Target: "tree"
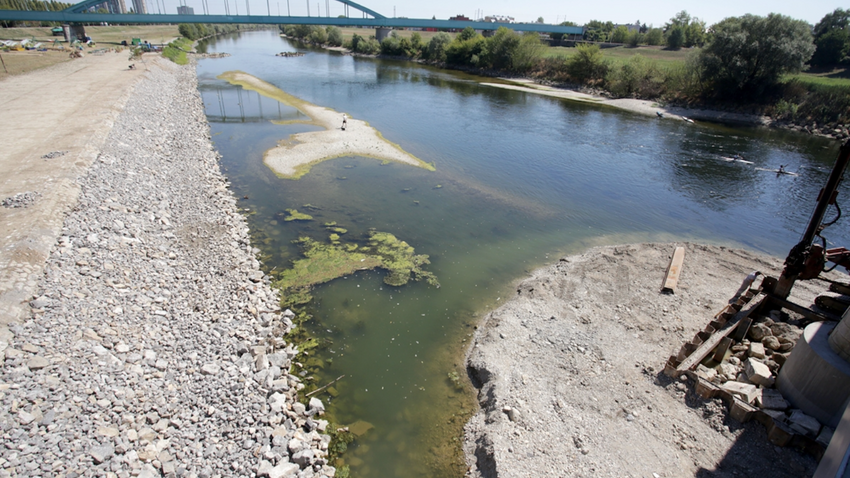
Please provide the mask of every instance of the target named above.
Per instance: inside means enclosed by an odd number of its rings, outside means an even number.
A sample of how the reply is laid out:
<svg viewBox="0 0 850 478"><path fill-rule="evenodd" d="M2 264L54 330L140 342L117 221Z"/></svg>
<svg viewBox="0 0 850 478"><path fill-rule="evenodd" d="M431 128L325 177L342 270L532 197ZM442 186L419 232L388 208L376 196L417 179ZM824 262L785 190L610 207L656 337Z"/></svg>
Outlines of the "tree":
<svg viewBox="0 0 850 478"><path fill-rule="evenodd" d="M637 47L640 43L644 42L645 35L638 30L633 30L635 31L630 32L627 37L626 42L629 46L634 48Z"/></svg>
<svg viewBox="0 0 850 478"><path fill-rule="evenodd" d="M451 36L444 32L440 32L431 39L428 46L428 58L435 61L441 62L446 61L446 49L452 41Z"/></svg>
<svg viewBox="0 0 850 478"><path fill-rule="evenodd" d="M816 49L811 61L812 65L821 66L837 64L841 62L850 52L850 32L846 29L836 29L824 34L815 40Z"/></svg>
<svg viewBox="0 0 850 478"><path fill-rule="evenodd" d="M547 47L541 43L539 35L535 32L525 32L522 36L519 44L511 54L511 68L513 71L522 72L530 70L539 63Z"/></svg>
<svg viewBox="0 0 850 478"><path fill-rule="evenodd" d="M576 81L582 83L590 83L600 81L604 78L608 70L608 66L604 59L601 51L598 45L593 45L581 44L576 47L576 53L569 58L567 64L567 70L570 76Z"/></svg>
<svg viewBox="0 0 850 478"><path fill-rule="evenodd" d="M675 50L681 49L684 44L685 38L685 32L683 27L676 25L670 28L667 32L666 41L668 49Z"/></svg>
<svg viewBox="0 0 850 478"><path fill-rule="evenodd" d="M663 33L662 29L658 28L650 28L647 32L645 37L645 41L647 45L657 46L662 44L663 38Z"/></svg>
<svg viewBox="0 0 850 478"><path fill-rule="evenodd" d="M627 39L629 32L627 27L623 25L620 25L613 31L609 42L616 43L625 43Z"/></svg>
<svg viewBox="0 0 850 478"><path fill-rule="evenodd" d="M766 18L749 14L741 17L726 18L713 26L713 39L700 53L698 64L705 80L714 87L716 92L730 95L751 94L760 94L768 87L777 83L782 74L800 72L815 51L810 28L806 22L778 14L769 14Z"/></svg>
<svg viewBox="0 0 850 478"><path fill-rule="evenodd" d="M814 33L816 49L811 61L813 65L821 66L840 63L850 51L850 9L846 10L839 8L834 11L824 16L814 27Z"/></svg>
<svg viewBox="0 0 850 478"><path fill-rule="evenodd" d="M536 23L542 24L545 23L544 18L541 16L540 18L539 16Z"/></svg>
<svg viewBox="0 0 850 478"><path fill-rule="evenodd" d="M487 38L484 46L484 50L482 55L486 64L495 69L506 70L512 68L512 56L514 52L519 46L521 41L520 36L516 32L505 27L499 27L492 37Z"/></svg>
<svg viewBox="0 0 850 478"><path fill-rule="evenodd" d="M469 40L475 38L478 34L471 26L467 26L468 27L464 28L457 37L460 41L464 41Z"/></svg>
<svg viewBox="0 0 850 478"><path fill-rule="evenodd" d="M342 31L338 27L332 26L328 26L326 30L327 34L327 43L332 46L342 46L343 42L343 38Z"/></svg>
<svg viewBox="0 0 850 478"><path fill-rule="evenodd" d="M833 30L847 29L850 22L850 9L845 10L838 8L832 12L825 15L815 26L813 32L815 39Z"/></svg>

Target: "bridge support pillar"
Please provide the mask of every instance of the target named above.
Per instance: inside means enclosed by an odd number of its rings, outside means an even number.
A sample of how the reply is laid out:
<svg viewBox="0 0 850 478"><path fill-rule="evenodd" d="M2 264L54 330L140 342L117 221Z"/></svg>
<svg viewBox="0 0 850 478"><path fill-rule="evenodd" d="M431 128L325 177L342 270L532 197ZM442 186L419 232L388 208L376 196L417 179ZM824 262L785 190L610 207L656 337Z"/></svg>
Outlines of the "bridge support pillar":
<svg viewBox="0 0 850 478"><path fill-rule="evenodd" d="M376 33L375 35L378 42L380 42L384 39L390 36L392 29L390 28L382 27L378 27L380 28L376 28Z"/></svg>
<svg viewBox="0 0 850 478"><path fill-rule="evenodd" d="M62 25L65 41L69 43L76 40L84 41L86 36L84 25L80 24L64 24Z"/></svg>

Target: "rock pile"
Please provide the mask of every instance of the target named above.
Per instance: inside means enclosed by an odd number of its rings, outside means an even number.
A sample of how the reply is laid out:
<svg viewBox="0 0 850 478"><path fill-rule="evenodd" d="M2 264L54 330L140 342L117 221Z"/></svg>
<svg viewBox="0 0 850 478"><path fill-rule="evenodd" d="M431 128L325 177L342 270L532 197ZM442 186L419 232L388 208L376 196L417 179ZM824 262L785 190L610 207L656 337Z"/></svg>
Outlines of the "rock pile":
<svg viewBox="0 0 850 478"><path fill-rule="evenodd" d="M20 193L2 200L2 205L7 208L26 208L37 200L41 195L40 193L28 191L26 192Z"/></svg>
<svg viewBox="0 0 850 478"><path fill-rule="evenodd" d="M828 444L833 432L829 427L821 427L817 420L792 407L775 387L776 377L802 334L803 330L793 321L784 320L782 312L774 310L769 315L756 318L741 341L732 343L726 354L726 358L714 367L708 367L701 364L696 367L695 372L697 377L719 386L720 390L729 393L747 404L758 407L776 423L782 423L795 433L816 439L824 445ZM778 444L781 440L770 434L771 441ZM733 406L733 416L737 415Z"/></svg>
<svg viewBox="0 0 850 478"><path fill-rule="evenodd" d="M293 399L303 384L288 371L297 350L280 337L292 327L291 312L279 310L277 293L271 290L251 247L246 224L218 168L193 69L157 61L140 83L114 127L98 160L81 180L79 204L66 219L63 232L49 258L30 321L11 328L15 336L5 351L0 373L0 476L212 477L216 476L333 477L336 471L325 462L330 437L321 434L328 422L318 418L325 410L317 399L306 407Z"/></svg>

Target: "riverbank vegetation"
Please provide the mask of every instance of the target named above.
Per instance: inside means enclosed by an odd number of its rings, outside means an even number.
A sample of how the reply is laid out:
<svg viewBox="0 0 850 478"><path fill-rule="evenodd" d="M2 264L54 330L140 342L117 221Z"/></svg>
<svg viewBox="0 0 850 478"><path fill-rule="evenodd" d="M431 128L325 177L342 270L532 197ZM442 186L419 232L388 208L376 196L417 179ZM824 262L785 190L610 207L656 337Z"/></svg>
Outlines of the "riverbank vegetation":
<svg viewBox="0 0 850 478"><path fill-rule="evenodd" d="M445 32L430 33L427 41L419 32L395 31L380 43L373 37L365 37L353 32L348 40L337 27L301 26L280 26L287 36L314 43L346 48L355 53L404 58L469 70L492 76L525 76L546 83L575 88L589 88L598 94L655 100L659 102L769 115L775 120L808 125L824 134L846 136L850 111L850 10L838 9L828 14L815 26L781 15L729 17L712 26L682 10L660 29L637 24L631 29L608 22L594 21L587 23L584 39L573 46L547 46L536 33L521 34L503 27L486 37L469 27L454 36Z"/></svg>

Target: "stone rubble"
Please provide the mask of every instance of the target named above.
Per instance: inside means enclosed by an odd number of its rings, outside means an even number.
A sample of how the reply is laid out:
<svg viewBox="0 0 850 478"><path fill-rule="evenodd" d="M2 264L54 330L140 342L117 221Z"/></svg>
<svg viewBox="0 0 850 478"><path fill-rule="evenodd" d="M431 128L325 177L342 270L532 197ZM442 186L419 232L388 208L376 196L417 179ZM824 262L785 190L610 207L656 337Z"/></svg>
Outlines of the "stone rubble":
<svg viewBox="0 0 850 478"><path fill-rule="evenodd" d="M149 63L149 71L120 115L101 154L82 179L78 206L66 217L63 232L49 257L30 321L10 327L15 336L0 358L0 477L19 476L191 477L254 476L310 478L335 476L326 459L330 437L319 432L327 427L320 400L312 399L309 408L295 401L301 382L288 372L297 349L281 338L292 326L290 310L280 312L278 296L260 270L245 222L218 166L193 69L157 60Z"/></svg>
<svg viewBox="0 0 850 478"><path fill-rule="evenodd" d="M26 208L37 200L42 195L38 192L26 191L28 192L19 193L13 196L3 199L0 203L7 208Z"/></svg>

